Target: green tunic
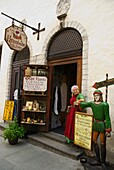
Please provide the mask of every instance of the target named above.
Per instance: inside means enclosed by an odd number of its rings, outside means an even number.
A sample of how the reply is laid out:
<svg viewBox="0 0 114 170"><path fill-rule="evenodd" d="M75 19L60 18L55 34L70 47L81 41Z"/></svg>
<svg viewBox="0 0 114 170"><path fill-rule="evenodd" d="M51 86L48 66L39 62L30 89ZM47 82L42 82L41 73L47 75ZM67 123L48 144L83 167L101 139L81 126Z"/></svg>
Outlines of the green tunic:
<svg viewBox="0 0 114 170"><path fill-rule="evenodd" d="M109 104L105 102L101 102L100 104L95 104L95 102L81 102L80 104L81 108L85 109L83 108L91 107L93 114L94 118L93 127L93 131L100 132L106 132L104 131L110 132L111 130L111 123L109 113Z"/></svg>

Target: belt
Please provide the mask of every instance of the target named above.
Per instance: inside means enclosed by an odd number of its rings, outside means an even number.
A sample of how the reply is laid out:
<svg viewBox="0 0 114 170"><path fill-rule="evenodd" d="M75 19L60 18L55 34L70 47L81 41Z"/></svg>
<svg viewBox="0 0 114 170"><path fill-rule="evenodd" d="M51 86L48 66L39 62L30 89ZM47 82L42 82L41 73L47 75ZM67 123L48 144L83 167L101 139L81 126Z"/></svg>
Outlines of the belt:
<svg viewBox="0 0 114 170"><path fill-rule="evenodd" d="M96 119L93 121L98 122L104 122L104 120L96 120Z"/></svg>

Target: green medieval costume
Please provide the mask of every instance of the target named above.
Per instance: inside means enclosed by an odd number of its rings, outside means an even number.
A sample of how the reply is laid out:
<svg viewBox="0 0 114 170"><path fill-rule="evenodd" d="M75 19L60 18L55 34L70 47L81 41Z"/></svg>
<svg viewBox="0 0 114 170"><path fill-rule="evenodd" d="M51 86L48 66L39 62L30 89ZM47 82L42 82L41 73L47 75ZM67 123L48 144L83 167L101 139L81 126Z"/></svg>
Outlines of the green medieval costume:
<svg viewBox="0 0 114 170"><path fill-rule="evenodd" d="M100 132L106 132L104 131L109 132L111 131L111 123L109 113L109 104L105 102L101 102L100 104L95 104L95 102L91 101L93 102L81 102L80 104L81 108L91 107L92 109L93 114L94 118L93 127L93 131Z"/></svg>
<svg viewBox="0 0 114 170"><path fill-rule="evenodd" d="M94 98L95 101L95 96L100 96L99 101L83 102L80 103L80 107L84 109L84 108L91 107L93 114L94 119L93 123L93 139L95 137L95 139L99 138L94 136L96 132L97 134L98 132L98 136L99 136L100 133L103 137L104 135L104 143L101 143L101 160L100 157L100 153L99 146L96 141L95 141L93 140L93 144L96 156L96 162L91 163L92 165L96 165L101 163L100 162L104 165L106 163L105 158L106 160L106 139L105 134L106 132L109 133L111 132L111 122L109 112L109 104L105 102L102 101L102 92L99 90L95 90L94 94L93 92Z"/></svg>

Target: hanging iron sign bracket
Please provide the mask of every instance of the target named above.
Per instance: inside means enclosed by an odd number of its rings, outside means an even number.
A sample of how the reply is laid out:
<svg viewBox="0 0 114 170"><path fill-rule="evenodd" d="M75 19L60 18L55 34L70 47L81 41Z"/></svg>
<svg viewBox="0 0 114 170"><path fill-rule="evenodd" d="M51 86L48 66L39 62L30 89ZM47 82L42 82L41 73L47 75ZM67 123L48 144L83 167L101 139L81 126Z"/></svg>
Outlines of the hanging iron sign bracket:
<svg viewBox="0 0 114 170"><path fill-rule="evenodd" d="M36 32L33 32L33 35L37 33L38 35L37 36L37 40L39 40L39 33L46 30L45 29L45 28L40 29L40 23L38 23L38 29L35 28L30 26L31 25L28 25L10 16L9 16L6 14L2 12L1 14L11 19L12 19L13 23L15 21L21 24L22 24L23 27L23 25L33 30L34 31Z"/></svg>

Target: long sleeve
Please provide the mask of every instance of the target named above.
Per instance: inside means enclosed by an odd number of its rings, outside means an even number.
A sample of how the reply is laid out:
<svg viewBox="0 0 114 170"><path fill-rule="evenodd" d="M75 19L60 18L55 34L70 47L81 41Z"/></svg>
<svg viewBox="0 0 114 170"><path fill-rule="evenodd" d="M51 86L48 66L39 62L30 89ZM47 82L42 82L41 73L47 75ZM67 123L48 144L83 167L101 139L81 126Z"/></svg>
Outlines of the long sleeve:
<svg viewBox="0 0 114 170"><path fill-rule="evenodd" d="M83 99L85 100L85 98L80 92L76 98L76 100Z"/></svg>
<svg viewBox="0 0 114 170"><path fill-rule="evenodd" d="M104 103L104 107L105 121L105 130L108 132L112 131L111 130L111 122L109 112L109 104L108 103Z"/></svg>
<svg viewBox="0 0 114 170"><path fill-rule="evenodd" d="M91 102L82 102L79 104L82 109L89 107L91 107Z"/></svg>

